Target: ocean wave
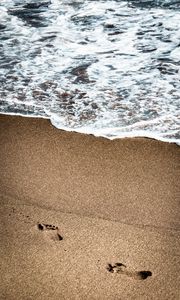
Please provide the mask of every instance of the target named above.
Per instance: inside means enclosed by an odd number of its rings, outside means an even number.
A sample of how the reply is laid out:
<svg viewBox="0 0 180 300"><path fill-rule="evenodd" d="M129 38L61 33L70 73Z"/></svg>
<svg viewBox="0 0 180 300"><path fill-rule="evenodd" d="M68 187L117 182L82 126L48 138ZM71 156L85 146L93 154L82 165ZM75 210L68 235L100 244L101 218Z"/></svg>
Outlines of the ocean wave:
<svg viewBox="0 0 180 300"><path fill-rule="evenodd" d="M147 136L171 142L180 142L180 109L179 105L180 93L180 22L179 1L110 1L96 0L76 1L68 0L34 1L2 0L0 6L0 111L4 113L38 116L49 118L56 127L68 130L72 130L106 137L111 139L128 136Z"/></svg>

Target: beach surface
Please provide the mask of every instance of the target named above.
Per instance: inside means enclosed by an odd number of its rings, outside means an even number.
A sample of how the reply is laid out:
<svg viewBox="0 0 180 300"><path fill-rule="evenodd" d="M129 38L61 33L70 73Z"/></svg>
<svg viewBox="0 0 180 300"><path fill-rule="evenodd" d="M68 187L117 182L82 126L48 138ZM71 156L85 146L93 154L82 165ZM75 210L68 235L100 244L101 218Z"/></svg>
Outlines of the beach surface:
<svg viewBox="0 0 180 300"><path fill-rule="evenodd" d="M179 299L180 263L180 148L176 145L145 138L119 139L111 141L103 138L97 138L93 136L59 130L52 126L49 120L14 116L0 115L0 258L0 292L2 300L48 300L95 299L99 300L156 299Z"/></svg>

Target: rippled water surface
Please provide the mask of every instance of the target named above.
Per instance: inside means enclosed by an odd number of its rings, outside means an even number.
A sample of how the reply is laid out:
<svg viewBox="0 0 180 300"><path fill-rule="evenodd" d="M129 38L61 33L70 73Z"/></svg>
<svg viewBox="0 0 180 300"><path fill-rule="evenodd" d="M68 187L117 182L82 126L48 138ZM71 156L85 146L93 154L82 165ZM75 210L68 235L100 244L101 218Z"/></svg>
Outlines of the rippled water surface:
<svg viewBox="0 0 180 300"><path fill-rule="evenodd" d="M180 1L160 0L149 1L87 0L81 1L63 0L39 1L1 0L0 5L0 112L51 118L52 123L57 127L69 130L74 130L112 138L127 136L148 136L163 140L180 143Z"/></svg>

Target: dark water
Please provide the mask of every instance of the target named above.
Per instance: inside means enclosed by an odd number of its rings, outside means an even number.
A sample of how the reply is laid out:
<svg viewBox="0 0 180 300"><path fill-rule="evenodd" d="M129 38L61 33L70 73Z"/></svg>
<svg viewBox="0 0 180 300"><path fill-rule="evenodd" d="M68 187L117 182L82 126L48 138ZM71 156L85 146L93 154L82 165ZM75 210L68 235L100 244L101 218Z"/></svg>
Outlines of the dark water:
<svg viewBox="0 0 180 300"><path fill-rule="evenodd" d="M98 0L75 1L69 0L33 1L1 0L0 5L0 109L2 113L38 116L49 118L56 127L68 130L73 130L113 138L128 136L147 136L171 142L179 143L180 139L180 19L180 1L161 0L147 1L122 1Z"/></svg>

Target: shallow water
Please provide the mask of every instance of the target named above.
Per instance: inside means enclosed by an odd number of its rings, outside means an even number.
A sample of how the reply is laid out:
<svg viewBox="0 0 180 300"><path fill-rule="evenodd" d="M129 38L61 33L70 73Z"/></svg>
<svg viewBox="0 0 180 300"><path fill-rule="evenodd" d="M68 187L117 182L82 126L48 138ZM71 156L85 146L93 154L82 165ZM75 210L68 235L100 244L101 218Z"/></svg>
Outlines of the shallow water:
<svg viewBox="0 0 180 300"><path fill-rule="evenodd" d="M130 136L146 136L172 142L180 143L180 23L180 1L147 1L123 1L97 0L75 1L69 0L33 1L1 0L0 7L0 111L3 113L45 117L49 118L56 127L68 130L73 130L111 138Z"/></svg>

